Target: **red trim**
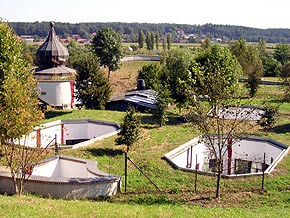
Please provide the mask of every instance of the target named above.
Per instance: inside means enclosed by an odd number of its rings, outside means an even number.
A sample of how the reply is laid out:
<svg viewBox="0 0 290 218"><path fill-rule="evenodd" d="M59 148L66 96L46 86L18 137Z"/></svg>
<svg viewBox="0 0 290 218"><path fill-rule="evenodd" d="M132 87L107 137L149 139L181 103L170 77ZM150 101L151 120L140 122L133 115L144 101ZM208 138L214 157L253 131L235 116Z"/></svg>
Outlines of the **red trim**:
<svg viewBox="0 0 290 218"><path fill-rule="evenodd" d="M75 93L75 82L74 81L70 81L71 95L71 108L74 104L74 100L75 96L74 91Z"/></svg>
<svg viewBox="0 0 290 218"><path fill-rule="evenodd" d="M61 123L61 138L60 143L63 144L64 144L64 125L65 124Z"/></svg>
<svg viewBox="0 0 290 218"><path fill-rule="evenodd" d="M41 133L39 128L37 131L36 129L36 144L37 146L41 146Z"/></svg>
<svg viewBox="0 0 290 218"><path fill-rule="evenodd" d="M186 167L189 168L191 168L192 164L192 146L188 148L187 151L187 163Z"/></svg>

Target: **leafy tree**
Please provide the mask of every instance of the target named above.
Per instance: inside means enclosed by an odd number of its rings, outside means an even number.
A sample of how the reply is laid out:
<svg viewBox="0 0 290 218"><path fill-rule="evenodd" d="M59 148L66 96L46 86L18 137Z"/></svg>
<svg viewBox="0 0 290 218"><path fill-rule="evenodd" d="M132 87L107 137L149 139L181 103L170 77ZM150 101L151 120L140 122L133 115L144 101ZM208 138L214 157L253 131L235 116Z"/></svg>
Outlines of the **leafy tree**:
<svg viewBox="0 0 290 218"><path fill-rule="evenodd" d="M244 38L242 38L237 41L235 41L231 42L230 47L232 54L236 56L237 59L242 67L245 76L247 76L247 83L246 87L248 88L250 96L254 97L258 89L259 84L261 79L261 77L263 74L263 67L261 59L257 48L252 46L247 46L247 44Z"/></svg>
<svg viewBox="0 0 290 218"><path fill-rule="evenodd" d="M177 82L176 93L178 97L177 106L179 110L179 114L181 114L181 110L183 107L187 107L192 97L191 94L192 84L192 80L190 79L186 80L182 80L179 78L178 77Z"/></svg>
<svg viewBox="0 0 290 218"><path fill-rule="evenodd" d="M279 62L270 55L269 54L265 56L262 56L261 59L263 64L264 72L264 76L273 77L275 77L280 76L281 72L281 63Z"/></svg>
<svg viewBox="0 0 290 218"><path fill-rule="evenodd" d="M171 48L172 37L170 33L167 33L166 35L167 49L170 50Z"/></svg>
<svg viewBox="0 0 290 218"><path fill-rule="evenodd" d="M162 42L162 46L164 53L166 50L166 41L163 37Z"/></svg>
<svg viewBox="0 0 290 218"><path fill-rule="evenodd" d="M201 45L202 49L205 49L206 50L211 48L211 40L208 38L207 38L203 41L205 42Z"/></svg>
<svg viewBox="0 0 290 218"><path fill-rule="evenodd" d="M271 105L267 105L263 107L264 113L258 123L259 123L260 126L264 128L264 130L268 131L269 129L273 127L273 126L276 122L277 115L279 107L279 105L277 106Z"/></svg>
<svg viewBox="0 0 290 218"><path fill-rule="evenodd" d="M159 48L159 43L160 37L159 32L156 32L155 37L155 42L157 51Z"/></svg>
<svg viewBox="0 0 290 218"><path fill-rule="evenodd" d="M86 108L93 109L104 109L106 102L110 99L111 89L110 84L108 80L105 76L103 71L101 70L98 59L92 52L87 52L89 53L84 53L82 57L75 62L74 67L77 71L76 80L77 97L82 103Z"/></svg>
<svg viewBox="0 0 290 218"><path fill-rule="evenodd" d="M151 50L154 50L154 46L155 40L154 33L152 32L150 32L150 36L151 46Z"/></svg>
<svg viewBox="0 0 290 218"><path fill-rule="evenodd" d="M146 42L147 50L153 50L154 48L154 36L153 32L147 32L146 35Z"/></svg>
<svg viewBox="0 0 290 218"><path fill-rule="evenodd" d="M138 40L138 44L140 49L144 47L145 40L145 36L142 30L139 31Z"/></svg>
<svg viewBox="0 0 290 218"><path fill-rule="evenodd" d="M124 117L123 122L121 126L121 130L118 134L119 137L116 140L117 144L122 145L126 145L126 152L124 153L128 153L132 145L138 140L140 128L141 123L140 118L137 114L135 108L133 107L129 107Z"/></svg>
<svg viewBox="0 0 290 218"><path fill-rule="evenodd" d="M216 164L216 168L215 172L217 176L216 187L216 196L218 199L220 192L220 185L221 175L224 170L223 167L223 161L227 150L235 140L240 138L246 131L252 129L245 126L246 115L243 120L236 119L230 120L224 120L222 114L229 113L227 109L229 105L241 106L238 100L239 92L239 86L238 79L242 71L239 63L226 47L214 46L209 50L204 51L197 56L196 59L191 68L193 86L191 96L193 97L191 102L192 112L190 113L194 115L193 123L203 135L203 140ZM238 118L238 112L234 113Z"/></svg>
<svg viewBox="0 0 290 218"><path fill-rule="evenodd" d="M25 60L30 64L28 65L35 66L37 61L36 60L36 55L35 55L37 50L39 46L40 45L30 44L23 42L23 56Z"/></svg>
<svg viewBox="0 0 290 218"><path fill-rule="evenodd" d="M277 60L273 58L272 54L268 53L266 49L266 40L260 40L257 46L258 52L259 50L259 55L261 59L263 66L264 72L264 76L274 77L280 75L280 71L281 65Z"/></svg>
<svg viewBox="0 0 290 218"><path fill-rule="evenodd" d="M148 31L146 34L146 46L147 50L150 50L151 46L151 45L150 42L151 44L150 38L150 34Z"/></svg>
<svg viewBox="0 0 290 218"><path fill-rule="evenodd" d="M110 77L110 72L119 69L120 67L121 62L120 61L122 57L122 44L121 36L117 33L111 28L105 28L98 31L97 32L92 41L92 47L95 53L99 58L100 60L100 64L108 68L108 80Z"/></svg>
<svg viewBox="0 0 290 218"><path fill-rule="evenodd" d="M290 63L286 64L282 67L282 69L281 75L282 79L284 88L284 100L288 102L290 101Z"/></svg>
<svg viewBox="0 0 290 218"><path fill-rule="evenodd" d="M68 65L71 67L73 67L77 61L79 61L86 53L91 52L91 47L88 45L82 45L78 44L75 40L73 40L68 44L67 48L70 55L68 62Z"/></svg>
<svg viewBox="0 0 290 218"><path fill-rule="evenodd" d="M156 94L155 99L156 97L156 103L157 109L154 111L152 111L154 116L158 119L159 123L160 128L161 127L165 125L168 119L168 114L167 109L168 111L169 104L172 100L170 96L170 90L166 87L168 86L160 84L156 86L155 89L157 91Z"/></svg>
<svg viewBox="0 0 290 218"><path fill-rule="evenodd" d="M160 82L159 79L160 70L161 70L159 65L157 64L147 64L149 65L144 65L140 71L139 71L138 75L138 79L143 79L145 83L147 89L154 89L155 86Z"/></svg>
<svg viewBox="0 0 290 218"><path fill-rule="evenodd" d="M282 66L286 64L286 63L290 61L290 45L285 43L280 43L276 45L273 56L276 60L280 62Z"/></svg>
<svg viewBox="0 0 290 218"><path fill-rule="evenodd" d="M165 70L163 70L167 72L167 78L168 84L171 94L172 99L174 99L180 110L184 104L186 100L185 101L186 97L181 91L180 82L178 81L185 81L189 80L190 76L189 68L191 64L192 60L192 57L188 50L180 49L175 49L170 51L168 57L166 57L165 62Z"/></svg>
<svg viewBox="0 0 290 218"><path fill-rule="evenodd" d="M262 61L259 56L258 50L255 47L251 46L248 49L248 53L250 65L248 71L248 79L247 86L246 86L248 89L251 97L254 97L256 94L258 90L258 87L261 81L261 77L263 74L263 66Z"/></svg>
<svg viewBox="0 0 290 218"><path fill-rule="evenodd" d="M10 170L16 193L21 195L23 191L23 185L30 175L27 168L31 171L35 165L39 160L42 149L36 148L38 149L28 149L26 146L20 145L20 139L27 134L39 123L43 116L41 112L38 108L38 94L35 92L36 88L36 83L31 74L29 67L23 57L23 45L18 39L11 28L4 22L0 21L0 112L0 142L1 150L5 160L5 164Z"/></svg>

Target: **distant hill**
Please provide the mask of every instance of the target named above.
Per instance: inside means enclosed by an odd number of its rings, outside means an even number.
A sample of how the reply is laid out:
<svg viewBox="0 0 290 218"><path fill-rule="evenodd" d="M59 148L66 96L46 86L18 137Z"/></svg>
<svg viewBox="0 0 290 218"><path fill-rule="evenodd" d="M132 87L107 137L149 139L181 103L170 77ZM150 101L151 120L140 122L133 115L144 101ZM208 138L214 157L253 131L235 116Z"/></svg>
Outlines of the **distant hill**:
<svg viewBox="0 0 290 218"><path fill-rule="evenodd" d="M145 33L148 31L159 32L160 38L164 37L167 33L171 33L174 42L197 42L204 38L217 39L222 42L226 42L244 37L249 42L257 42L262 39L267 41L269 43L276 43L285 42L290 43L290 29L260 29L240 26L222 25L211 24L199 25L176 24L162 23L158 24L146 23L124 23L118 22L98 23L80 23L76 24L66 23L58 23L57 21L55 28L57 33L62 39L71 36L82 38L90 38L92 33L96 32L98 29L106 27L111 27L123 36L124 41L133 42L137 41L139 31L141 30ZM23 22L10 22L9 25L13 27L18 35L31 35L37 38L42 38L47 36L49 29L49 22L35 22L31 23Z"/></svg>

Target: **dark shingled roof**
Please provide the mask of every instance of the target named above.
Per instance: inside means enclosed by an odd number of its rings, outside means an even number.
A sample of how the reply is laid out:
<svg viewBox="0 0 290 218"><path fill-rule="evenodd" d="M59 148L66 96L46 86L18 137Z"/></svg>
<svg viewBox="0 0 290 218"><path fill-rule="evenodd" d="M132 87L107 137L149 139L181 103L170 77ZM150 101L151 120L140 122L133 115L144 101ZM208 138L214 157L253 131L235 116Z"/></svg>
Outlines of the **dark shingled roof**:
<svg viewBox="0 0 290 218"><path fill-rule="evenodd" d="M66 61L67 62L69 55L68 51L65 46L63 46L55 32L54 28L54 24L52 21L50 24L50 31L48 36L45 42L38 48L36 56L37 56L37 60L41 68L47 69L50 68L64 65Z"/></svg>

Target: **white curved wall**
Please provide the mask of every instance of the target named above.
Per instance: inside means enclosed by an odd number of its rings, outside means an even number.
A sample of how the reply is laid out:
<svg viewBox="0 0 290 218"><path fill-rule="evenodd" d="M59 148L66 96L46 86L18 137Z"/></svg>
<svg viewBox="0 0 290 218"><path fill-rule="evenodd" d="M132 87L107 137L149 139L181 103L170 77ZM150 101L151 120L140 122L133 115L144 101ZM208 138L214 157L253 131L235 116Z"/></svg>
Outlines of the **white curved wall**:
<svg viewBox="0 0 290 218"><path fill-rule="evenodd" d="M78 120L60 120L44 124L39 127L36 127L34 131L29 134L28 137L23 137L20 142L21 145L25 145L31 147L36 147L38 142L43 149L49 145L51 146L55 145L55 135L56 137L56 141L58 145L66 145L68 140L99 140L103 138L108 137L118 132L120 128L118 124L111 122L99 121L87 119L80 119ZM82 144L82 146L88 145L88 143ZM14 143L18 143L17 139ZM72 145L70 143L67 144Z"/></svg>
<svg viewBox="0 0 290 218"><path fill-rule="evenodd" d="M39 81L37 86L38 86L40 94L39 98L45 102L51 105L53 105L58 107L62 107L65 105L69 106L69 108L71 107L72 97L71 85L70 81Z"/></svg>
<svg viewBox="0 0 290 218"><path fill-rule="evenodd" d="M265 154L265 163L269 166L268 169L273 169L273 167L277 162L281 160L281 155L285 154L288 150L284 146L280 146L270 140L265 140L256 138L258 139L244 139L240 141L233 143L232 148L232 153L230 165L228 163L229 159L229 151L225 148L223 152L224 154L223 159L223 163L224 175L235 175L235 160L240 160L252 162L251 173L257 173L256 171L259 167L259 172L261 172L261 165L264 160L264 152ZM214 156L209 154L209 150L207 146L204 145L204 142L199 142L198 138L196 138L182 145L168 153L165 156L172 164L181 169L191 170L195 170L196 162L196 154L197 156L198 171L211 172L211 169L209 167L209 159L214 159ZM257 169L254 168L255 164L257 164ZM229 165L230 167L230 173L228 170Z"/></svg>

